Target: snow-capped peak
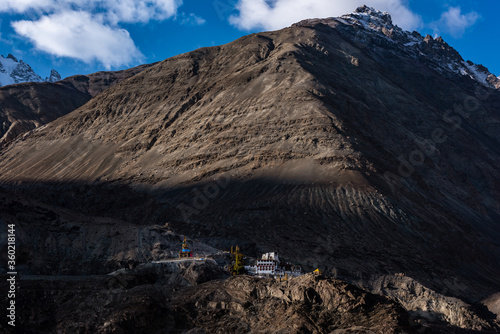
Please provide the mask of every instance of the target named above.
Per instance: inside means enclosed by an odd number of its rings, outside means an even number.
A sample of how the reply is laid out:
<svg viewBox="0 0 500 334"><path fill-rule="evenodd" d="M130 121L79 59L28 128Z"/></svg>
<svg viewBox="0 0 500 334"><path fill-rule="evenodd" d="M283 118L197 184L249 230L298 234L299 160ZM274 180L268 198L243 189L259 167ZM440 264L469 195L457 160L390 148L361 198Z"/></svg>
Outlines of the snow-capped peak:
<svg viewBox="0 0 500 334"><path fill-rule="evenodd" d="M47 82L53 82L51 83L61 80L61 76L56 70L52 69L50 74L51 75L44 80Z"/></svg>
<svg viewBox="0 0 500 334"><path fill-rule="evenodd" d="M8 57L0 56L0 86L20 83L25 82L54 82L60 80L61 78L58 72L52 69L50 77L44 79L34 72L32 68L21 60L19 60L11 54L8 54Z"/></svg>
<svg viewBox="0 0 500 334"><path fill-rule="evenodd" d="M353 13L341 16L341 18L352 23L361 25L366 28L379 31L383 28L389 30L395 27L392 22L392 16L387 12L382 12L370 7L364 5L357 8Z"/></svg>
<svg viewBox="0 0 500 334"><path fill-rule="evenodd" d="M427 64L432 69L447 75L461 75L466 76L488 87L500 89L500 78L493 75L483 66L464 61L458 52L444 41L441 37L434 38L430 35L424 36L415 31L411 32L403 30L392 22L391 15L387 12L382 12L364 5L359 7L352 13L341 16L324 19L309 19L296 23L295 26L313 26L320 23L328 25L338 30L348 38L356 42L363 47L381 46L420 60Z"/></svg>

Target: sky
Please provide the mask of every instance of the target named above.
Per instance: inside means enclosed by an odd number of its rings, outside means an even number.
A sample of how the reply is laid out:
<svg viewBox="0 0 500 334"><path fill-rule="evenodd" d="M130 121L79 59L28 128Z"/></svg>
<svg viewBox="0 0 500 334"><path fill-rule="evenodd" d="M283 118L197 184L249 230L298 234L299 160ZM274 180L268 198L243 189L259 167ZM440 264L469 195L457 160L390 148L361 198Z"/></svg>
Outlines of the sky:
<svg viewBox="0 0 500 334"><path fill-rule="evenodd" d="M0 53L5 56L9 53L29 64L42 77L48 76L53 67L64 77L72 75L92 73L103 70L118 70L163 60L172 56L204 47L224 44L250 33L284 28L305 18L338 16L352 12L359 6L364 4L392 14L394 23L406 30L416 30L423 35L442 36L446 42L459 51L464 59L486 66L495 76L500 76L500 52L498 16L500 12L500 1L495 0L288 0L0 0Z"/></svg>

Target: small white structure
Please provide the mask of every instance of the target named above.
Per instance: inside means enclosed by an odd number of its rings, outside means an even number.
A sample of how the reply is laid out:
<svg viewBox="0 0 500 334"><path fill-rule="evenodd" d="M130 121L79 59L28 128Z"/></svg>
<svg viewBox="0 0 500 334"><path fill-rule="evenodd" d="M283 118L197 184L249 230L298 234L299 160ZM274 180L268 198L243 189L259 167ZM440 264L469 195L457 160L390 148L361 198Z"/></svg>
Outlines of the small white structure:
<svg viewBox="0 0 500 334"><path fill-rule="evenodd" d="M300 266L296 266L289 263L280 263L279 257L277 252L272 252L263 254L261 259L257 260L255 265L249 266L244 266L248 274L262 277L266 276L278 278L282 278L286 276L291 277L296 277L302 275L302 269Z"/></svg>
<svg viewBox="0 0 500 334"><path fill-rule="evenodd" d="M279 263L278 253L274 252L269 252L271 253L266 253L262 255L262 259L260 260L266 260L277 261Z"/></svg>

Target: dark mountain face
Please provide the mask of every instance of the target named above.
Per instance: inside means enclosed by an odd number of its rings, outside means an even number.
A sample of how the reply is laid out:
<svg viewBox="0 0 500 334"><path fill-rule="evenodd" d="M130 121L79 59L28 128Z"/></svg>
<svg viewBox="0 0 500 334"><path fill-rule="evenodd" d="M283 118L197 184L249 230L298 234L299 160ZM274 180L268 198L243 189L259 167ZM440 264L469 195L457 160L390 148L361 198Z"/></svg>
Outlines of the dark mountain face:
<svg viewBox="0 0 500 334"><path fill-rule="evenodd" d="M76 109L88 101L89 97L85 93L71 88L67 88L59 84L49 83L25 83L23 84L11 85L0 88L0 120L1 124L0 133L0 144L4 145L20 135L40 126L48 123Z"/></svg>
<svg viewBox="0 0 500 334"><path fill-rule="evenodd" d="M113 72L99 72L94 74L73 76L57 82L32 82L6 86L0 88L0 145L4 145L11 141L18 136L50 122L73 111L87 102L93 97L113 85L138 73L152 65L142 65L128 70Z"/></svg>
<svg viewBox="0 0 500 334"><path fill-rule="evenodd" d="M500 160L500 96L495 79L486 69L464 62L460 55L443 41L401 31L380 13L369 13L365 10L339 19L308 20L279 31L250 35L221 47L205 48L167 59L102 92L79 109L18 140L1 152L0 180L5 188L89 215L117 218L137 225L170 224L176 232L186 234L219 249L238 244L250 255L277 250L285 257L310 269L319 267L350 279L402 273L439 292L475 302L500 290L500 173L498 167Z"/></svg>

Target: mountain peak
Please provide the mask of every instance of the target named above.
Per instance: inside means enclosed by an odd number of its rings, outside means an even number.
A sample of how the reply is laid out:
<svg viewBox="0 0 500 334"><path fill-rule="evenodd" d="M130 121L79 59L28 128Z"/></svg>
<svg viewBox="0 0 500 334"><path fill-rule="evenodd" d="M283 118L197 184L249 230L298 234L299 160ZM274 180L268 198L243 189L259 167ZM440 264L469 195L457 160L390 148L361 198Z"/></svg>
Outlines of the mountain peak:
<svg viewBox="0 0 500 334"><path fill-rule="evenodd" d="M61 80L61 76L56 70L52 70L49 78L48 76L45 80L39 75L26 63L22 60L18 60L16 57L9 53L7 57L1 56L0 59L0 87L8 85L21 83L26 82L53 82Z"/></svg>
<svg viewBox="0 0 500 334"><path fill-rule="evenodd" d="M359 7L353 12L349 14L344 15L339 18L344 20L351 24L363 26L365 28L372 30L385 32L391 30L397 30L403 33L402 29L398 27L393 24L391 15L387 12L383 12L368 6L364 5Z"/></svg>
<svg viewBox="0 0 500 334"><path fill-rule="evenodd" d="M365 5L358 7L353 13L343 16L353 16L360 19L370 19L366 21L372 22L377 21L383 25L388 25L393 26L391 15L387 12L382 12L373 8L374 7L369 7Z"/></svg>
<svg viewBox="0 0 500 334"><path fill-rule="evenodd" d="M363 5L350 14L322 19L307 19L292 25L297 26L314 27L319 24L327 25L335 29L343 35L346 39L354 42L361 47L381 47L397 54L403 54L426 63L430 68L448 77L458 75L467 76L485 86L491 88L500 89L500 80L485 68L472 63L466 63L458 52L444 41L442 37L423 36L419 33L406 31L393 23L391 15L387 12L383 12L368 6Z"/></svg>
<svg viewBox="0 0 500 334"><path fill-rule="evenodd" d="M51 75L44 80L47 82L52 82L60 81L61 79L61 75L54 69L52 69L50 74Z"/></svg>
<svg viewBox="0 0 500 334"><path fill-rule="evenodd" d="M18 62L17 58L13 56L13 55L9 53L7 57L5 58L7 59L11 59L16 62Z"/></svg>

